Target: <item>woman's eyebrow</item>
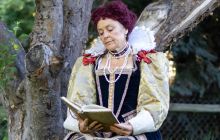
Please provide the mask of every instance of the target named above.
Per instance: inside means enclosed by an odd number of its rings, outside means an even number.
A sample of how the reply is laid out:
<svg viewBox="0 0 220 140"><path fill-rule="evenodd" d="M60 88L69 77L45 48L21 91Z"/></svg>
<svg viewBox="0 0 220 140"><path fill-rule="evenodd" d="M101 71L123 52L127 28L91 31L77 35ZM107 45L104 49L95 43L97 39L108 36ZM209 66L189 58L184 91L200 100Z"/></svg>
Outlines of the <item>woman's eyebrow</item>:
<svg viewBox="0 0 220 140"><path fill-rule="evenodd" d="M100 31L104 30L101 28L96 29L99 31Z"/></svg>

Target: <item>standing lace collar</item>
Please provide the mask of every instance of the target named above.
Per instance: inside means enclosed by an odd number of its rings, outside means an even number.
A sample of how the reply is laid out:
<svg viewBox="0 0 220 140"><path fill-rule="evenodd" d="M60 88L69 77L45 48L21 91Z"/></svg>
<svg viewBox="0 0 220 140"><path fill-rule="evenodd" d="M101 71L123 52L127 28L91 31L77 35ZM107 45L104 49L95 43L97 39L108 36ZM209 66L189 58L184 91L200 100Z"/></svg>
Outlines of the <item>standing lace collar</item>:
<svg viewBox="0 0 220 140"><path fill-rule="evenodd" d="M128 43L132 46L133 54L138 54L138 52L143 51L148 51L154 49L156 46L156 44L154 36L154 32L150 30L150 29L143 26L136 26L129 35L128 39ZM106 50L103 43L102 42L99 37L92 41L90 49L86 50L85 49L85 54L89 54L94 57L96 57L105 53L105 49Z"/></svg>

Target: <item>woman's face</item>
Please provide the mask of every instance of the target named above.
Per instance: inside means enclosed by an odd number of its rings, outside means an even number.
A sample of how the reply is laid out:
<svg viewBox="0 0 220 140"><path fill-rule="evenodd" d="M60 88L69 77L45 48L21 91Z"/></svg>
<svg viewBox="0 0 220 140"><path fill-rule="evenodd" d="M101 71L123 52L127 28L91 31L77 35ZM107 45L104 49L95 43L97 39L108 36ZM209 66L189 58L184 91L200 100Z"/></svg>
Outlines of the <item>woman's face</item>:
<svg viewBox="0 0 220 140"><path fill-rule="evenodd" d="M107 49L111 51L118 51L122 49L126 44L126 36L128 32L128 30L124 28L124 26L119 22L115 20L113 20L109 18L104 18L106 19L100 19L97 24L97 31L98 29L99 36L103 43L106 48Z"/></svg>

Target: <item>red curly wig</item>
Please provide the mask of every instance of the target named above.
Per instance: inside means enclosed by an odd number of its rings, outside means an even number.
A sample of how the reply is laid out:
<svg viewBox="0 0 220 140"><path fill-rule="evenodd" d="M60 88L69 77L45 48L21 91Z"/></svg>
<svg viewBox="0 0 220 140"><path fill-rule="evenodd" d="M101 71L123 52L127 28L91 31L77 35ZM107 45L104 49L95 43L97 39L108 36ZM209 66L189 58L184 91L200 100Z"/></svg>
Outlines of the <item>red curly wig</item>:
<svg viewBox="0 0 220 140"><path fill-rule="evenodd" d="M115 20L119 22L127 29L128 29L128 35L131 32L136 22L137 18L136 14L128 9L127 7L122 1L118 0L113 0L115 1L110 2L103 6L99 7L96 9L92 11L92 14L91 19L95 26L97 26L98 21L101 19L109 18Z"/></svg>

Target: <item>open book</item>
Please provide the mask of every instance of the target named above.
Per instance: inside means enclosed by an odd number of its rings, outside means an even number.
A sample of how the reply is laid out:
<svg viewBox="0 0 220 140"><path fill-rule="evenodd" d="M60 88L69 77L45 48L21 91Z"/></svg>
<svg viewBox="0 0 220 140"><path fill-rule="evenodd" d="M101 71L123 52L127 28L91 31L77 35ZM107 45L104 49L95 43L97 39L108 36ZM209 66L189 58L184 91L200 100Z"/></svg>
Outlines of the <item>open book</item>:
<svg viewBox="0 0 220 140"><path fill-rule="evenodd" d="M70 110L78 115L82 118L88 118L90 122L93 121L98 121L98 122L103 124L104 128L104 130L109 130L109 126L114 124L115 123L119 123L119 122L116 117L111 110L111 109L101 106L93 104L87 105L82 105L82 106L76 103L71 102L70 100L65 97L61 97L62 100L66 103Z"/></svg>

